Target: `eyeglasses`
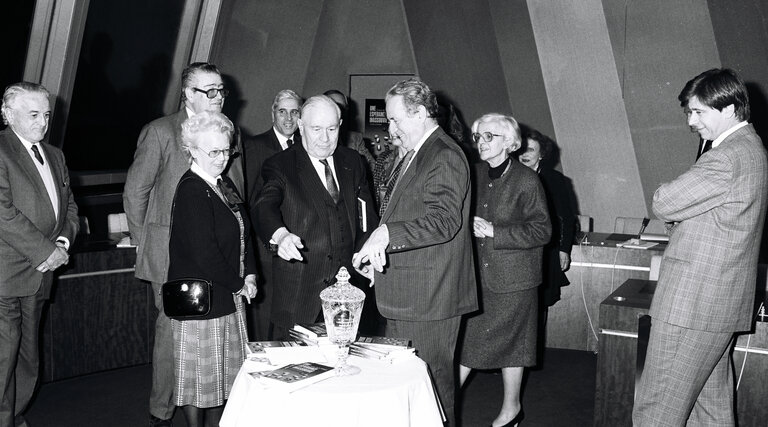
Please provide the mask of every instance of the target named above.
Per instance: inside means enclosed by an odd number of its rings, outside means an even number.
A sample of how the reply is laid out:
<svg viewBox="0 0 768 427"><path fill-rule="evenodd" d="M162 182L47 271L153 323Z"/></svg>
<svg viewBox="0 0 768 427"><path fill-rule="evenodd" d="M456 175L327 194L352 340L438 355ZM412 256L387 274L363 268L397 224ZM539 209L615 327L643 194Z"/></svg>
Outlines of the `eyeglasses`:
<svg viewBox="0 0 768 427"><path fill-rule="evenodd" d="M486 142L490 142L492 141L494 137L503 137L503 135L491 133L492 132L485 132L481 133L474 133L472 134L472 138L475 143L479 143L479 141L481 138Z"/></svg>
<svg viewBox="0 0 768 427"><path fill-rule="evenodd" d="M226 89L222 88L220 89L214 88L206 90L201 89L192 87L192 89L197 92L204 93L206 94L207 98L211 99L215 98L218 94L220 94L222 98L226 98L230 92Z"/></svg>
<svg viewBox="0 0 768 427"><path fill-rule="evenodd" d="M223 150L217 149L209 151L206 151L198 147L194 147L194 148L207 154L209 158L214 159L223 154L226 157L230 157L236 154L238 152L234 148L224 149Z"/></svg>
<svg viewBox="0 0 768 427"><path fill-rule="evenodd" d="M279 109L278 111L277 109L277 114L282 117L287 117L289 116L294 118L299 117L300 113L300 111L296 109L287 110L285 109Z"/></svg>

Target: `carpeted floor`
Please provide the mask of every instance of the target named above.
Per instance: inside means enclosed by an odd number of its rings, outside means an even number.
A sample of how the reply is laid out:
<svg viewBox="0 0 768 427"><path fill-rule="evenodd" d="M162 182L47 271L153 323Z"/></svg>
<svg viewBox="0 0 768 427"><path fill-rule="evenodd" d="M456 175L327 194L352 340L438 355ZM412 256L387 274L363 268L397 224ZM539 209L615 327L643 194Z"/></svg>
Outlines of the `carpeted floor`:
<svg viewBox="0 0 768 427"><path fill-rule="evenodd" d="M87 426L134 427L146 426L148 421L148 399L151 375L151 365L142 365L44 384L40 389L26 416L30 425L34 427L82 427ZM596 357L593 353L569 350L547 349L542 369L532 370L528 373L524 387L523 403L525 418L521 426L528 427L543 426L591 426L593 419L593 398L594 394ZM499 372L478 372L469 379L461 395L461 411L462 427L487 427L495 417L500 406L502 394L502 382ZM174 419L174 426L186 426L183 414L178 410Z"/></svg>

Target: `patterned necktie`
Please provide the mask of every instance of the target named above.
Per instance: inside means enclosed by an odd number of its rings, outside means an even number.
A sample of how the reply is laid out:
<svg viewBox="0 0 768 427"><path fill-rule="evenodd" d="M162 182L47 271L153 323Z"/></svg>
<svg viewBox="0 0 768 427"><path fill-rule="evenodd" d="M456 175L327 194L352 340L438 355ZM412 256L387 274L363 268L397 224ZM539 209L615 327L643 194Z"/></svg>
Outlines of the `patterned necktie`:
<svg viewBox="0 0 768 427"><path fill-rule="evenodd" d="M227 183L221 179L217 179L217 186L225 201L229 207L233 212L239 211L239 204L243 203L241 199L237 193Z"/></svg>
<svg viewBox="0 0 768 427"><path fill-rule="evenodd" d="M292 139L290 138L286 140L287 147L291 147L293 144L294 143Z"/></svg>
<svg viewBox="0 0 768 427"><path fill-rule="evenodd" d="M335 203L338 203L339 199L339 190L334 179L332 171L328 163L327 159L323 159L319 161L323 164L325 172L326 187L328 191Z"/></svg>
<svg viewBox="0 0 768 427"><path fill-rule="evenodd" d="M36 159L38 160L41 165L44 165L45 163L39 150L37 144L33 144L31 148L33 152Z"/></svg>
<svg viewBox="0 0 768 427"><path fill-rule="evenodd" d="M397 164L390 177L386 185L386 190L382 199L380 210L380 218L386 210L390 197L398 181L401 177L404 172L404 167L407 166L411 158L414 154L414 150L409 150L402 160Z"/></svg>

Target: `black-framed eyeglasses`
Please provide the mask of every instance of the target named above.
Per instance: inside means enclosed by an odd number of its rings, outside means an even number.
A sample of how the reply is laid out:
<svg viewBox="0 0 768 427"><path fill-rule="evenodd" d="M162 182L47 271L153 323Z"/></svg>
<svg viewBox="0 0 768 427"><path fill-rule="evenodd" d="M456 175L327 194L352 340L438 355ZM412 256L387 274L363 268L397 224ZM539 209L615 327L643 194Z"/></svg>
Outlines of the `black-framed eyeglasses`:
<svg viewBox="0 0 768 427"><path fill-rule="evenodd" d="M481 138L486 142L490 142L492 141L494 137L503 137L503 135L491 133L492 132L485 132L481 133L474 133L472 134L472 138L475 143L479 143L479 142Z"/></svg>
<svg viewBox="0 0 768 427"><path fill-rule="evenodd" d="M215 98L218 94L220 94L222 98L226 98L229 94L229 90L222 88L221 89L213 88L205 90L193 87L192 89L197 92L204 93L206 94L207 98L211 99Z"/></svg>
<svg viewBox="0 0 768 427"><path fill-rule="evenodd" d="M300 113L300 111L296 109L287 110L285 109L277 109L277 114L282 117L290 117L288 116L295 118L299 117Z"/></svg>
<svg viewBox="0 0 768 427"><path fill-rule="evenodd" d="M209 151L206 151L198 147L193 147L207 154L209 158L214 159L223 154L226 157L230 157L236 154L237 150L233 148L226 149L220 150L222 149L217 149Z"/></svg>

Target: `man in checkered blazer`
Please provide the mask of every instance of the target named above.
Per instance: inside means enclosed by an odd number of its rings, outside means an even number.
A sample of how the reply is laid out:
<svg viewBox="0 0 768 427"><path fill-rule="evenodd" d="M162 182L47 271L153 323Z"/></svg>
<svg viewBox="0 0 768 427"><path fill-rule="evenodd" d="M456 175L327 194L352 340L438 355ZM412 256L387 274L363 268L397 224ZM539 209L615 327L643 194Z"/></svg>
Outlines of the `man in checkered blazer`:
<svg viewBox="0 0 768 427"><path fill-rule="evenodd" d="M745 85L734 71L727 69L713 69L703 73L688 82L678 98L688 117L688 125L697 130L703 140L712 140L712 148L701 156L691 168L676 179L659 187L654 196L653 211L662 220L676 223L662 261L659 279L650 310L652 324L644 371L638 385L633 414L634 426L735 425L733 380L730 354L735 332L749 330L752 324L758 254L766 210L768 183L768 160L761 140L748 120L751 114Z"/></svg>

